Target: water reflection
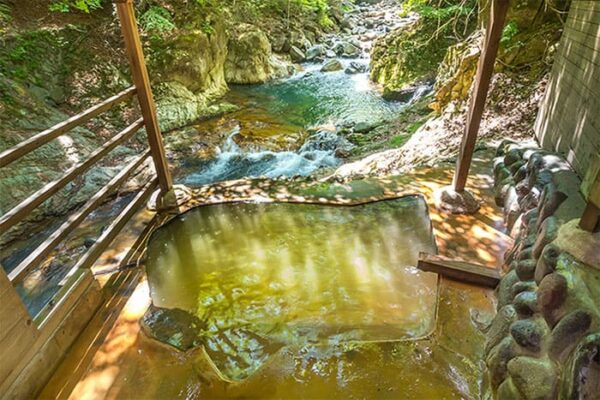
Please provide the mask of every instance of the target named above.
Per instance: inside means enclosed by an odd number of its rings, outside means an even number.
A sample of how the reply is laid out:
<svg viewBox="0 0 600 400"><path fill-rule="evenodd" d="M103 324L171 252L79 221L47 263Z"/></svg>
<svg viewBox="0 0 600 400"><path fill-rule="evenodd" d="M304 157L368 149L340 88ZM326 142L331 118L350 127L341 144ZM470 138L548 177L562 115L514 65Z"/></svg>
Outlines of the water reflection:
<svg viewBox="0 0 600 400"><path fill-rule="evenodd" d="M283 346L316 343L339 343L351 340L375 341L422 337L432 329L435 317L436 275L417 272L414 268L419 251L435 251L426 205L420 196L350 207L322 206L303 204L264 204L248 203L215 205L197 208L177 218L154 234L149 244L147 270L152 300L157 307L180 308L196 315L206 323L203 334L207 350L221 370L230 377L244 377L265 360L265 356Z"/></svg>

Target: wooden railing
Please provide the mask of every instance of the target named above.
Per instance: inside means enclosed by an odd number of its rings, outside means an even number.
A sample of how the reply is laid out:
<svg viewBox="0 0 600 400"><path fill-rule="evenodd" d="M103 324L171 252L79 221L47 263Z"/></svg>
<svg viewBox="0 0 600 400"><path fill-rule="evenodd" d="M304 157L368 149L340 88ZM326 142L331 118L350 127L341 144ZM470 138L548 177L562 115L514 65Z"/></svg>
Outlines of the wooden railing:
<svg viewBox="0 0 600 400"><path fill-rule="evenodd" d="M77 272L91 267L112 242L125 225L150 197L158 186L163 195L172 190L172 181L165 155L161 134L156 115L156 110L142 51L137 26L134 15L132 0L120 0L116 4L131 70L134 85L96 105L0 153L0 168L4 167L89 121L114 107L137 96L142 116L90 154L87 158L68 169L61 177L48 183L28 197L15 207L0 217L0 233L4 233L23 221L32 211L75 179L83 174L118 146L123 144L133 137L141 128L145 128L149 145L149 149L128 164L99 191L74 213L7 275L13 286L21 283L30 272L40 265L65 238L72 232L99 206L118 190L147 160L152 159L155 167L156 173L113 221L98 239L76 263L68 276L73 276ZM54 311L46 309L43 313L45 319ZM73 296L77 290L66 292Z"/></svg>

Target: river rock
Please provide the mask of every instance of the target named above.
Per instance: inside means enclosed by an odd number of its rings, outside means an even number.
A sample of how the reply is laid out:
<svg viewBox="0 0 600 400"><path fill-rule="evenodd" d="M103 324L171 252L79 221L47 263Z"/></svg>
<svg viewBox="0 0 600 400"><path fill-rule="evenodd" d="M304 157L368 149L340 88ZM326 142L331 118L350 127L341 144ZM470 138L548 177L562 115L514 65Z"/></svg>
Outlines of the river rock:
<svg viewBox="0 0 600 400"><path fill-rule="evenodd" d="M545 246L551 243L557 237L558 231L558 226L557 219L553 216L544 219L546 220L541 224L537 237L535 244L533 245L532 252L533 257L537 259L540 257L543 250Z"/></svg>
<svg viewBox="0 0 600 400"><path fill-rule="evenodd" d="M550 244L545 246L540 257L537 262L535 271L534 276L536 283L539 285L545 276L554 272L556 268L557 261L560 254L560 250L555 244Z"/></svg>
<svg viewBox="0 0 600 400"><path fill-rule="evenodd" d="M303 51L301 50L296 46L291 46L289 52L290 56L292 60L293 61L298 63L303 61L307 58L306 57Z"/></svg>
<svg viewBox="0 0 600 400"><path fill-rule="evenodd" d="M575 310L562 318L551 332L548 351L550 356L559 362L563 363L581 337L583 337L591 326L592 318L590 314L582 310Z"/></svg>
<svg viewBox="0 0 600 400"><path fill-rule="evenodd" d="M543 203L541 207L539 212L538 223L539 226L555 213L559 207L568 197L566 194L557 190L551 191L553 192L548 192L544 198ZM549 185L546 187L554 187Z"/></svg>
<svg viewBox="0 0 600 400"><path fill-rule="evenodd" d="M513 299L512 292L512 288L515 283L519 281L516 271L510 270L501 280L497 288L498 310L511 303Z"/></svg>
<svg viewBox="0 0 600 400"><path fill-rule="evenodd" d="M170 345L180 350L185 351L200 345L200 332L205 329L205 325L200 319L186 311L179 309L169 309L158 307L151 305L146 312L140 321L142 329L146 335L166 344Z"/></svg>
<svg viewBox="0 0 600 400"><path fill-rule="evenodd" d="M319 44L309 48L306 53L306 60L311 61L321 57L325 55L326 50L325 46Z"/></svg>
<svg viewBox="0 0 600 400"><path fill-rule="evenodd" d="M524 397L521 395L509 376L508 379L504 380L498 388L497 393L497 400L520 400Z"/></svg>
<svg viewBox="0 0 600 400"><path fill-rule="evenodd" d="M600 393L600 360L598 356L600 353L600 333L595 333L585 337L577 347L572 358L571 364L564 374L565 378L562 386L566 389L564 399L598 399L597 394Z"/></svg>
<svg viewBox="0 0 600 400"><path fill-rule="evenodd" d="M345 70L346 75L347 74L354 74L363 73L367 71L367 66L364 64L359 63L354 61L353 60Z"/></svg>
<svg viewBox="0 0 600 400"><path fill-rule="evenodd" d="M381 125L383 123L380 121L362 121L358 123L353 127L353 131L356 133L367 133L371 131Z"/></svg>
<svg viewBox="0 0 600 400"><path fill-rule="evenodd" d="M517 294L514 299L513 304L519 316L529 316L533 314L538 311L537 297L537 293L534 291L525 291Z"/></svg>
<svg viewBox="0 0 600 400"><path fill-rule="evenodd" d="M500 309L492 322L488 331L486 334L485 351L487 353L501 341L509 335L510 327L517 317L516 311L512 305L506 305Z"/></svg>
<svg viewBox="0 0 600 400"><path fill-rule="evenodd" d="M513 296L517 296L520 293L527 291L533 291L537 290L537 286L535 282L533 281L522 281L515 283L512 288L512 290Z"/></svg>
<svg viewBox="0 0 600 400"><path fill-rule="evenodd" d="M554 327L562 315L562 311L561 308L567 297L568 291L567 279L558 273L552 273L543 278L539 286L537 295L538 301L538 307L550 327Z"/></svg>
<svg viewBox="0 0 600 400"><path fill-rule="evenodd" d="M521 149L517 148L513 148L508 150L505 154L504 159L504 163L508 168L517 162L522 160L523 152Z"/></svg>
<svg viewBox="0 0 600 400"><path fill-rule="evenodd" d="M321 71L322 72L332 72L341 70L343 67L342 63L338 60L337 59L333 59L328 61L322 66Z"/></svg>
<svg viewBox="0 0 600 400"><path fill-rule="evenodd" d="M518 262L516 268L516 273L520 280L524 281L528 281L534 279L535 272L537 263L535 259L529 259L523 260Z"/></svg>
<svg viewBox="0 0 600 400"><path fill-rule="evenodd" d="M271 65L271 58L272 52L271 45L265 33L255 26L247 24L242 24L231 35L228 45L228 53L225 65L225 78L228 83L239 84L252 84L263 83L270 79L273 73L273 69Z"/></svg>
<svg viewBox="0 0 600 400"><path fill-rule="evenodd" d="M487 365L490 377L490 383L493 388L497 388L507 377L507 365L509 361L518 355L516 348L516 345L512 337L508 336L503 338L501 342L490 350L486 360L486 365Z"/></svg>
<svg viewBox="0 0 600 400"><path fill-rule="evenodd" d="M355 57L361 54L361 48L347 41L343 41L335 44L333 50L338 56L347 57Z"/></svg>
<svg viewBox="0 0 600 400"><path fill-rule="evenodd" d="M546 330L541 324L543 321L531 319L517 320L510 326L510 334L518 345L527 350L533 352L539 352L540 350L544 334Z"/></svg>
<svg viewBox="0 0 600 400"><path fill-rule="evenodd" d="M513 358L508 364L508 371L515 386L523 397L528 400L546 400L554 399L556 395L556 391L557 373L551 361L547 359L540 359L524 356Z"/></svg>

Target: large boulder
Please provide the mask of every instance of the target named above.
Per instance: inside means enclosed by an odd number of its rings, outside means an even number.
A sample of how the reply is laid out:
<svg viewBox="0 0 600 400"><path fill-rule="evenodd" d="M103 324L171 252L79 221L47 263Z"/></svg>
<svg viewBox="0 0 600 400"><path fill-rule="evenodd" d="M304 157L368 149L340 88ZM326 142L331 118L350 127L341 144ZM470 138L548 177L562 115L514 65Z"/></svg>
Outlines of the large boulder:
<svg viewBox="0 0 600 400"><path fill-rule="evenodd" d="M333 59L328 61L322 66L321 71L324 72L331 72L338 71L343 69L343 65L340 61L336 59Z"/></svg>
<svg viewBox="0 0 600 400"><path fill-rule="evenodd" d="M228 51L228 41L226 31L221 23L214 23L213 32L209 35L201 29L180 30L176 36L166 38L161 46L154 49L149 61L151 75L156 82L178 82L194 93L202 92L204 97L211 98L224 94L227 89L224 70L224 66Z"/></svg>
<svg viewBox="0 0 600 400"><path fill-rule="evenodd" d="M253 25L245 24L236 29L232 34L229 40L228 47L228 52L224 68L225 72L225 78L228 83L241 84L249 84L264 83L272 77L273 71L271 63L272 50L271 45L265 33Z"/></svg>

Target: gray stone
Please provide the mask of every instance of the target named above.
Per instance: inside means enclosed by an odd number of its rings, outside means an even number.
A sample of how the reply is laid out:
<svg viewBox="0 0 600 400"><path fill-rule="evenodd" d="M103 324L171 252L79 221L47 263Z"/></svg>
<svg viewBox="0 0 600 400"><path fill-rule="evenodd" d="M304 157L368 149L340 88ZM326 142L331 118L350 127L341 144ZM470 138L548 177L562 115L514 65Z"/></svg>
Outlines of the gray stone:
<svg viewBox="0 0 600 400"><path fill-rule="evenodd" d="M326 62L325 62L321 69L321 72L332 72L341 70L343 67L342 63L338 60L337 59L333 59Z"/></svg>
<svg viewBox="0 0 600 400"><path fill-rule="evenodd" d="M537 290L537 286L535 282L533 281L522 281L515 283L512 288L513 297L517 295L522 292L529 291L533 291Z"/></svg>
<svg viewBox="0 0 600 400"><path fill-rule="evenodd" d="M534 279L535 272L537 262L533 259L528 259L517 262L516 271L517 275L521 281L528 281Z"/></svg>
<svg viewBox="0 0 600 400"><path fill-rule="evenodd" d="M520 261L531 259L533 258L533 248L532 246L529 246L522 248L519 252L517 256L517 260Z"/></svg>
<svg viewBox="0 0 600 400"><path fill-rule="evenodd" d="M486 353L489 353L492 348L498 345L503 339L509 335L510 326L517 319L516 311L512 305L508 305L501 308L493 320L486 334L486 340L484 348Z"/></svg>
<svg viewBox="0 0 600 400"><path fill-rule="evenodd" d="M195 316L181 309L170 309L162 308L151 305L146 312L140 321L143 332L148 336L183 351L188 350L197 346L201 343L200 333L205 329L205 324Z"/></svg>
<svg viewBox="0 0 600 400"><path fill-rule="evenodd" d="M514 178L514 177L519 169L523 166L525 165L526 161L522 160L519 160L512 164L506 164Z"/></svg>
<svg viewBox="0 0 600 400"><path fill-rule="evenodd" d="M297 62L301 62L305 60L306 58L304 52L297 47L295 46L291 46L289 51L292 61Z"/></svg>
<svg viewBox="0 0 600 400"><path fill-rule="evenodd" d="M494 167L494 181L496 182L500 182L507 178L511 177L511 175L510 171L505 165L502 161Z"/></svg>
<svg viewBox="0 0 600 400"><path fill-rule="evenodd" d="M535 313L538 309L537 300L537 293L534 291L524 291L517 294L513 300L513 304L519 316L530 316Z"/></svg>
<svg viewBox="0 0 600 400"><path fill-rule="evenodd" d="M564 316L553 329L550 337L548 354L559 363L563 363L581 337L583 337L591 326L592 318L589 313L581 310L576 310Z"/></svg>
<svg viewBox="0 0 600 400"><path fill-rule="evenodd" d="M368 68L367 65L352 61L349 65L345 70L346 75L347 74L357 74L366 72Z"/></svg>
<svg viewBox="0 0 600 400"><path fill-rule="evenodd" d="M508 364L508 371L513 383L523 397L528 400L547 400L554 399L556 395L557 372L554 367L551 361L546 359L538 359L524 356L520 356L512 359Z"/></svg>
<svg viewBox="0 0 600 400"><path fill-rule="evenodd" d="M534 258L538 259L546 245L550 244L557 237L558 231L558 225L556 217L550 216L544 221L540 227L535 244L533 245L532 254Z"/></svg>
<svg viewBox="0 0 600 400"><path fill-rule="evenodd" d="M499 344L492 348L486 359L486 363L489 373L490 379L490 383L493 389L495 389L507 378L508 374L507 365L509 361L518 355L515 343L511 336L507 336L502 339Z"/></svg>
<svg viewBox="0 0 600 400"><path fill-rule="evenodd" d="M573 356L573 360L569 368L564 372L565 378L562 386L566 388L565 399L597 399L600 392L600 333L594 333L583 339L576 349Z"/></svg>
<svg viewBox="0 0 600 400"><path fill-rule="evenodd" d="M545 246L540 257L537 262L534 277L537 284L539 285L545 276L554 272L556 268L557 261L560 254L560 249L553 244L548 244L550 245Z"/></svg>
<svg viewBox="0 0 600 400"><path fill-rule="evenodd" d="M319 44L311 47L307 50L306 55L306 59L310 61L316 59L325 55L326 50L324 46Z"/></svg>
<svg viewBox="0 0 600 400"><path fill-rule="evenodd" d="M520 400L524 398L519 392L509 376L498 388L496 396L497 400Z"/></svg>
<svg viewBox="0 0 600 400"><path fill-rule="evenodd" d="M515 321L510 328L510 334L518 345L527 350L536 353L540 351L545 331L539 320L529 319Z"/></svg>
<svg viewBox="0 0 600 400"><path fill-rule="evenodd" d="M514 148L507 151L504 158L504 162L507 167L509 167L518 161L521 161L523 153L521 149L516 149Z"/></svg>
<svg viewBox="0 0 600 400"><path fill-rule="evenodd" d="M353 131L356 133L367 133L371 131L381 125L381 122L375 121L363 121L358 123L353 127Z"/></svg>
<svg viewBox="0 0 600 400"><path fill-rule="evenodd" d="M554 327L563 314L561 308L567 298L568 290L568 286L566 278L557 273L551 273L542 279L539 285L537 296L538 300L538 307L550 327Z"/></svg>
<svg viewBox="0 0 600 400"><path fill-rule="evenodd" d="M512 288L515 283L519 281L516 271L510 270L501 280L496 290L497 290L498 310L511 303L513 299L512 292Z"/></svg>
<svg viewBox="0 0 600 400"><path fill-rule="evenodd" d="M476 199L473 194L466 190L459 192L454 191L453 187L449 186L437 190L434 194L434 202L437 208L453 214L472 214L478 211L480 207L480 203Z"/></svg>
<svg viewBox="0 0 600 400"><path fill-rule="evenodd" d="M552 192L547 192L542 205L539 212L538 222L538 226L539 226L555 213L559 207L568 197L565 193L556 190Z"/></svg>

